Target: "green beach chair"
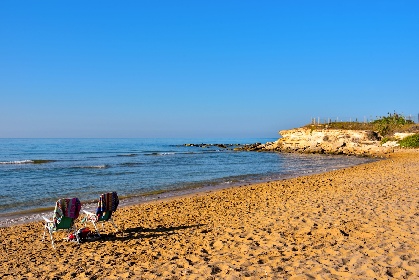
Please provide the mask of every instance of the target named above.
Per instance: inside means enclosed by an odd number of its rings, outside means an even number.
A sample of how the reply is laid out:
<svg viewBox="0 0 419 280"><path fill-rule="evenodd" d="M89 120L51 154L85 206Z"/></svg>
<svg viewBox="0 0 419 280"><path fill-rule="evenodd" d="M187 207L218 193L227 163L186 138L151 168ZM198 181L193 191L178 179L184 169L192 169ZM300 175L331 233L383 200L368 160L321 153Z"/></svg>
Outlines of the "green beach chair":
<svg viewBox="0 0 419 280"><path fill-rule="evenodd" d="M59 199L56 204L53 214L52 220L49 219L43 216L44 221L45 221L43 238L42 241L44 241L47 230L50 236L52 246L55 250L54 238L53 237L53 233L62 230L66 230L70 232L75 230L74 222L78 217L80 212L81 206L80 200L77 198L72 198L70 199L67 198L63 199Z"/></svg>
<svg viewBox="0 0 419 280"><path fill-rule="evenodd" d="M98 205L96 213L97 214L84 210L85 216L82 223L91 222L95 228L97 234L100 238L100 232L97 227L97 224L100 223L103 231L104 227L104 223L110 222L117 231L119 229L115 224L112 217L113 214L117 209L119 202L118 196L116 192L110 192L101 195L99 199Z"/></svg>

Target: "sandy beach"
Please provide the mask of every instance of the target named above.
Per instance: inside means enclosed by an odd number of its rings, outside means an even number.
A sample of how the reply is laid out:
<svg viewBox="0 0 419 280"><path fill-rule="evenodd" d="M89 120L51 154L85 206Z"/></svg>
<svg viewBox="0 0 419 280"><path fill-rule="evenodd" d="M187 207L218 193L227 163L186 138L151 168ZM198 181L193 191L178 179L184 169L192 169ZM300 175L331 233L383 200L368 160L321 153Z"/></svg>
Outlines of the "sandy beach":
<svg viewBox="0 0 419 280"><path fill-rule="evenodd" d="M0 256L0 279L254 279L419 279L419 150L402 150L391 154L388 159L325 173L266 183L237 187L121 208L113 215L120 231L114 235L112 225L105 227L103 239L79 244L62 240L68 233L54 233L57 249L53 250L49 238L42 242L43 222L0 228L1 251ZM82 228L79 217L77 227Z"/></svg>

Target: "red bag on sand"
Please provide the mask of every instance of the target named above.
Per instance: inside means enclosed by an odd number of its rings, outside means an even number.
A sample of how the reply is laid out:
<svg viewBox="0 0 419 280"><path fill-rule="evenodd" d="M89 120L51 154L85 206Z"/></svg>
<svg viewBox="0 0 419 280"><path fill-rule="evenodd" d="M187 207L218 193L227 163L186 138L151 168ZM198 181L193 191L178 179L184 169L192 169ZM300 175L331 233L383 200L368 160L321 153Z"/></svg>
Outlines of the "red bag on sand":
<svg viewBox="0 0 419 280"><path fill-rule="evenodd" d="M89 228L82 228L73 233L70 233L66 239L65 237L65 240L70 241L84 242L89 240L91 241L95 239L97 239L98 236L97 236L91 232Z"/></svg>
<svg viewBox="0 0 419 280"><path fill-rule="evenodd" d="M88 228L83 228L79 229L76 233L77 236L80 241L85 240L87 238L90 233L90 229Z"/></svg>

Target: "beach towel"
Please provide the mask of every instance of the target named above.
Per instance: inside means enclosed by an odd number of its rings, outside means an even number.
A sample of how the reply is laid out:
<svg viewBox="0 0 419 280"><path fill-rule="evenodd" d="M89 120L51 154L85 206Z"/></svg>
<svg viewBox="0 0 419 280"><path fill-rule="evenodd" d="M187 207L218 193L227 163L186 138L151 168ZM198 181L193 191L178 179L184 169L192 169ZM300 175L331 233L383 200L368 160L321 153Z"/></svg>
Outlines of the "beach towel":
<svg viewBox="0 0 419 280"><path fill-rule="evenodd" d="M119 203L119 199L117 193L113 192L111 193L102 194L99 199L98 206L96 213L98 217L102 216L103 213L108 211L112 212L116 211L117 208Z"/></svg>
<svg viewBox="0 0 419 280"><path fill-rule="evenodd" d="M60 223L62 218L64 217L68 217L74 219L76 219L79 215L81 207L81 204L78 198L74 198L70 199L66 198L64 199L59 199L56 203L56 204L53 215L53 220L55 227Z"/></svg>
<svg viewBox="0 0 419 280"><path fill-rule="evenodd" d="M81 207L81 204L78 198L73 198L68 200L65 216L70 218L74 219L78 218Z"/></svg>

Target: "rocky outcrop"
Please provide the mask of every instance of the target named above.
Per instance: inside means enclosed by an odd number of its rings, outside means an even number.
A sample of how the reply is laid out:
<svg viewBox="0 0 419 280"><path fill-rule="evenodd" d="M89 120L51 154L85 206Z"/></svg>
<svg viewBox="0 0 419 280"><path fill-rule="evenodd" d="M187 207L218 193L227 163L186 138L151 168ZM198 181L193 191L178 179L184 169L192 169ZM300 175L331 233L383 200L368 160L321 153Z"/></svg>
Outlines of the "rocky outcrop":
<svg viewBox="0 0 419 280"><path fill-rule="evenodd" d="M375 155L384 154L392 151L391 147L382 147L379 135L373 131L363 130L350 130L328 129L298 128L296 129L280 131L280 134L284 137L277 141L277 147L282 151L290 152L311 153L345 154L350 155Z"/></svg>
<svg viewBox="0 0 419 280"><path fill-rule="evenodd" d="M317 129L314 127L304 127L295 129L279 131L283 137L274 142L269 142L265 144L260 144L256 147L247 150L288 152L307 153L341 154L352 155L357 155L374 156L386 154L393 151L394 147L388 146L386 147L381 145L380 137L376 132L367 130L350 130L328 129Z"/></svg>
<svg viewBox="0 0 419 280"><path fill-rule="evenodd" d="M192 146L205 148L214 147L225 149L232 149L240 151L266 151L285 152L308 153L337 154L371 156L382 156L387 154L393 152L395 147L399 145L397 141L389 141L384 144L381 143L381 137L376 132L369 130L358 130L330 129L313 127L304 127L288 130L283 130L278 133L283 137L274 142L246 144L185 144L185 146ZM399 140L415 133L395 133L394 138Z"/></svg>

